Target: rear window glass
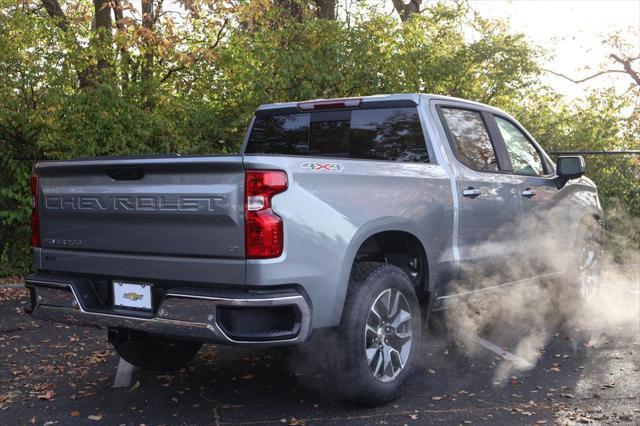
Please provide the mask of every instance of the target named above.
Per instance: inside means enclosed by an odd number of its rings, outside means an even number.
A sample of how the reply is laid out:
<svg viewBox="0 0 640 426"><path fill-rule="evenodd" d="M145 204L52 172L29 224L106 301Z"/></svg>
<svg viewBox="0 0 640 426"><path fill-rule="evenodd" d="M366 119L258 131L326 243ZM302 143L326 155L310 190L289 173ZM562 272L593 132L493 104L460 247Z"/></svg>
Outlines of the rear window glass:
<svg viewBox="0 0 640 426"><path fill-rule="evenodd" d="M480 112L462 109L450 108L442 108L442 114L445 120L445 123L449 131L452 144L457 157L461 162L473 169L483 171L498 171L498 164L496 154Z"/></svg>
<svg viewBox="0 0 640 426"><path fill-rule="evenodd" d="M271 154L337 157L405 162L428 162L429 160L417 109L413 108L392 108L286 114L256 117L249 138L245 152L251 154Z"/></svg>

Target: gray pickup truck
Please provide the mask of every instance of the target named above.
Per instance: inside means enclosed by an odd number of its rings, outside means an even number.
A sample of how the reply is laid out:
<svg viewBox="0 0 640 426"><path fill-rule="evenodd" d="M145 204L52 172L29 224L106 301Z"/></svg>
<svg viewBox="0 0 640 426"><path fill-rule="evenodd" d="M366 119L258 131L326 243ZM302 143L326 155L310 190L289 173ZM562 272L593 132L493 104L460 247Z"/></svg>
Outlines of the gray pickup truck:
<svg viewBox="0 0 640 426"><path fill-rule="evenodd" d="M585 177L582 157L560 157L555 164L518 121L499 109L460 99L420 94L402 94L262 105L256 110L239 155L191 156L107 157L37 163L31 182L33 196L32 237L34 273L26 277L33 317L61 322L104 327L117 352L128 362L146 369L177 368L193 357L204 342L238 345L297 345L330 329L337 347L342 398L372 404L394 399L416 360L422 337L422 321L428 314L507 287L532 285L554 279L578 296L589 297L596 288L602 214L595 185ZM549 242L560 242L561 254L549 248Z"/></svg>

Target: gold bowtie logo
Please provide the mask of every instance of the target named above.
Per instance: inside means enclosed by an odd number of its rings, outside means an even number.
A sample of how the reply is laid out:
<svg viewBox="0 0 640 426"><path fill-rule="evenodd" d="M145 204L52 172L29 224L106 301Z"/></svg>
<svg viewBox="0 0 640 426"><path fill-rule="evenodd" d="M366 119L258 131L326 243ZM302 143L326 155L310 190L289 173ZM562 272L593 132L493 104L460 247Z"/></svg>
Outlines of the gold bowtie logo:
<svg viewBox="0 0 640 426"><path fill-rule="evenodd" d="M133 292L128 292L130 293L126 293L122 296L126 299L133 301L137 301L143 299L144 295Z"/></svg>

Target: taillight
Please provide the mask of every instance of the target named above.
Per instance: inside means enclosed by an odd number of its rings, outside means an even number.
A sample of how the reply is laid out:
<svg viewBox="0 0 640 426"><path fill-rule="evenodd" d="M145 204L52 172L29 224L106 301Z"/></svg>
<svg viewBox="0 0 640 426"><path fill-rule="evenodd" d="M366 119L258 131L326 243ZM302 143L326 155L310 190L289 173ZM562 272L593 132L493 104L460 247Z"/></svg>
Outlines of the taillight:
<svg viewBox="0 0 640 426"><path fill-rule="evenodd" d="M31 243L32 247L40 247L41 245L40 231L39 212L39 179L37 175L32 175L30 179L30 188L32 196L31 228Z"/></svg>
<svg viewBox="0 0 640 426"><path fill-rule="evenodd" d="M288 185L286 173L282 171L268 170L246 170L245 175L245 233L246 257L253 259L275 258L281 255L283 250L283 223L282 219L271 210L271 200L273 196L286 190Z"/></svg>

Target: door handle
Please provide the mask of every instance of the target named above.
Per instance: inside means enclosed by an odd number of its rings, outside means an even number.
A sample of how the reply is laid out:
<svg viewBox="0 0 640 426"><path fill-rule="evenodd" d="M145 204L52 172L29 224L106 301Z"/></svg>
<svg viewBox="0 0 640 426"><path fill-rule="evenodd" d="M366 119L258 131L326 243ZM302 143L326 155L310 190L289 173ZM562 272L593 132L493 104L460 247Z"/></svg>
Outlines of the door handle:
<svg viewBox="0 0 640 426"><path fill-rule="evenodd" d="M528 188L524 190L523 190L521 194L525 197L532 197L536 195L536 193L535 191Z"/></svg>
<svg viewBox="0 0 640 426"><path fill-rule="evenodd" d="M470 187L468 189L464 189L462 193L463 196L468 197L476 197L480 195L481 195L481 190Z"/></svg>

